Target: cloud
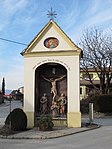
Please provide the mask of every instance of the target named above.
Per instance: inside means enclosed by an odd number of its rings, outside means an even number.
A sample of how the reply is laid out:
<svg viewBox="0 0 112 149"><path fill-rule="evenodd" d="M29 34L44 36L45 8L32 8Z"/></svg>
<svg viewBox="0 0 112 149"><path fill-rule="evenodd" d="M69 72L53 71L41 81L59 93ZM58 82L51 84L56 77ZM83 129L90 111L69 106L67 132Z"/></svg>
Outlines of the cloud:
<svg viewBox="0 0 112 149"><path fill-rule="evenodd" d="M17 89L22 86L23 86L23 75L24 77L23 68L20 66L16 68L16 69L9 72L5 74L4 75L4 76L6 80L6 88L9 89Z"/></svg>
<svg viewBox="0 0 112 149"><path fill-rule="evenodd" d="M87 7L85 13L83 15L87 16L85 17L89 16L87 17L94 15L99 11L101 6L102 0L91 0L90 2L89 0L87 4L86 2Z"/></svg>
<svg viewBox="0 0 112 149"><path fill-rule="evenodd" d="M107 9L109 10L105 10L103 11L98 13L92 17L93 18L88 19L87 23L90 25L97 25L105 23L108 21L112 21L112 15L109 14L112 14L112 9Z"/></svg>
<svg viewBox="0 0 112 149"><path fill-rule="evenodd" d="M82 35L84 30L88 28L96 27L101 28L107 30L108 30L109 26L111 29L112 25L112 5L110 8L109 5L108 0L104 5L105 9L101 8L104 7L101 5L103 5L101 0L94 0L92 1L86 5L87 9L83 14L83 11L81 11L82 14L79 13L79 16L75 19L78 19L75 21L79 23L74 24L74 25L70 30L69 28L68 34L71 38L72 39L75 41L79 42L80 39ZM68 22L68 23L72 23L72 21ZM69 24L66 24L66 25L67 26Z"/></svg>
<svg viewBox="0 0 112 149"><path fill-rule="evenodd" d="M27 2L29 1L25 0L18 0L20 1L16 0L6 0L2 1L3 8L5 8L6 12L5 14L8 15L12 15L18 11L22 10L23 9L27 6Z"/></svg>
<svg viewBox="0 0 112 149"><path fill-rule="evenodd" d="M24 70L23 70L24 68L23 63L23 59L21 57L17 56L15 57L9 58L11 59L6 62L4 61L6 60L0 60L0 64L2 61L2 67L0 67L0 79L1 81L3 77L5 77L6 83L6 88L9 89L17 89L21 86L23 86L23 82ZM1 83L0 85L1 87Z"/></svg>
<svg viewBox="0 0 112 149"><path fill-rule="evenodd" d="M20 1L16 0L2 0L4 1L0 1L0 15L1 13L0 18L0 31L1 31L8 26L11 22L11 20L12 22L14 18L13 18L16 13L23 11L26 6L27 6L27 2L29 1L25 0L18 0Z"/></svg>
<svg viewBox="0 0 112 149"><path fill-rule="evenodd" d="M16 67L13 67L16 69L12 69L6 73L2 72L4 73L0 72L0 79L1 81L3 77L5 77L6 83L6 89L17 89L21 86L23 86L23 75L24 77L23 66L21 65L16 65Z"/></svg>
<svg viewBox="0 0 112 149"><path fill-rule="evenodd" d="M59 20L61 23L62 21L62 27L66 30L68 30L73 27L74 24L75 26L75 22L76 23L80 12L79 3L78 1L73 1L71 2L67 5L65 6L63 2L62 4L61 2L60 7L62 14ZM69 4L69 8L68 6Z"/></svg>

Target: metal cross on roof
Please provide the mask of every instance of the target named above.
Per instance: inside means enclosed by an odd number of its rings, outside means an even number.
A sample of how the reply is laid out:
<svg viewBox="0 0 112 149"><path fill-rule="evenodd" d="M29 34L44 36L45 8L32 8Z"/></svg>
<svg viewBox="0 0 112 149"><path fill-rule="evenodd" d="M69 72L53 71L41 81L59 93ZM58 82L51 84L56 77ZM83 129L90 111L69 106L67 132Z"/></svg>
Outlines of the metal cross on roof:
<svg viewBox="0 0 112 149"><path fill-rule="evenodd" d="M56 14L57 16L56 11L53 11L52 8L52 6L50 12L48 9L48 15L47 13L49 19L50 18L51 20L55 20L53 19L56 18Z"/></svg>

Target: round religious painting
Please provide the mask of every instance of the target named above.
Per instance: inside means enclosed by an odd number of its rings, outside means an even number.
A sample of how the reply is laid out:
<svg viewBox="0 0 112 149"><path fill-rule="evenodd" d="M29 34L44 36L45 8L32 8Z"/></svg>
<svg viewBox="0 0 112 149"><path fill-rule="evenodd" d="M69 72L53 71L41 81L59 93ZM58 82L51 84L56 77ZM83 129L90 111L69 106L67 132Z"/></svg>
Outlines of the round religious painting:
<svg viewBox="0 0 112 149"><path fill-rule="evenodd" d="M53 49L51 48L56 48L59 44L59 40L57 38L53 37L48 37L50 38L45 39L44 44L45 47L49 48Z"/></svg>

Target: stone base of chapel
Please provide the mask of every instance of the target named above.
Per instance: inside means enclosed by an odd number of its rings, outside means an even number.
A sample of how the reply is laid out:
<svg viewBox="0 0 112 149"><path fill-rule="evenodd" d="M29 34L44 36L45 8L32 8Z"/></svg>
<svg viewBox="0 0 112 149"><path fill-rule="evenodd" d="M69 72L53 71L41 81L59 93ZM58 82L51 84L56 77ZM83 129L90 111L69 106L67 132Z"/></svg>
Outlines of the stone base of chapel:
<svg viewBox="0 0 112 149"><path fill-rule="evenodd" d="M81 113L79 112L69 112L67 115L67 120L66 122L66 118L53 118L54 127L55 125L56 127L58 123L58 126L62 126L73 127L81 127ZM35 124L34 123L34 112L25 112L27 116L27 128L33 128Z"/></svg>
<svg viewBox="0 0 112 149"><path fill-rule="evenodd" d="M81 113L79 112L69 112L67 115L67 126L70 127L81 127Z"/></svg>
<svg viewBox="0 0 112 149"><path fill-rule="evenodd" d="M34 112L26 112L25 110L25 112L27 116L27 128L33 128L34 126Z"/></svg>

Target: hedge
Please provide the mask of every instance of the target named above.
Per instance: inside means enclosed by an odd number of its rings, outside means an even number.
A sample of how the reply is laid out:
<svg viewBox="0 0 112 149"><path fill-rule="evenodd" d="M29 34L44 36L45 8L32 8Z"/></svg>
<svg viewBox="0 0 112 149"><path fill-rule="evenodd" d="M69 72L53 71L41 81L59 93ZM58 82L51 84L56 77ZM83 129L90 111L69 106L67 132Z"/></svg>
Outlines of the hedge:
<svg viewBox="0 0 112 149"><path fill-rule="evenodd" d="M89 103L93 103L94 107L94 111L97 112L108 113L112 112L112 95L95 95L93 96L89 98L89 97L86 99L81 101L81 112L84 113L88 113L89 111Z"/></svg>

